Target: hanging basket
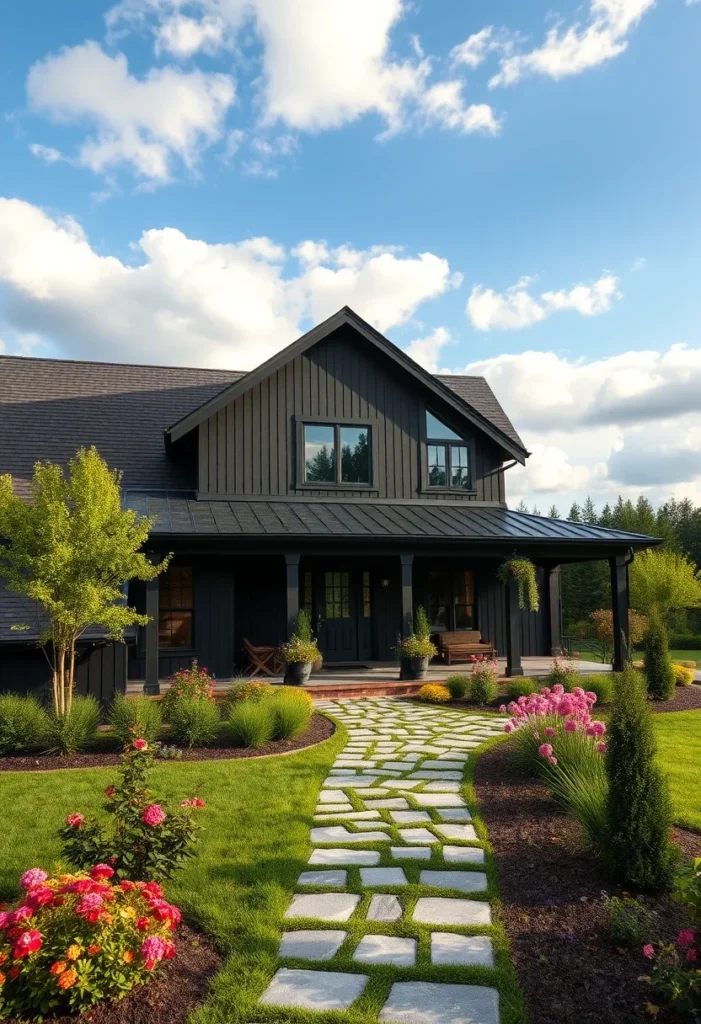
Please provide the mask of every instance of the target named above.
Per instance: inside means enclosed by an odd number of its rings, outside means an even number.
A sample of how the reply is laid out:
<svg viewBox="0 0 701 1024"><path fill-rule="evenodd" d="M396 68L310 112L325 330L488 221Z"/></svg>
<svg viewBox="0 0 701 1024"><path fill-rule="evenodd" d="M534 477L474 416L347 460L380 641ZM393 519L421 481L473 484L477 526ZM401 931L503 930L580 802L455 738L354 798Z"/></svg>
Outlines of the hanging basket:
<svg viewBox="0 0 701 1024"><path fill-rule="evenodd" d="M531 560L523 557L513 557L504 561L497 570L497 577L500 582L507 584L513 579L517 586L519 609L524 610L529 610L536 613L539 609L539 596L535 566Z"/></svg>

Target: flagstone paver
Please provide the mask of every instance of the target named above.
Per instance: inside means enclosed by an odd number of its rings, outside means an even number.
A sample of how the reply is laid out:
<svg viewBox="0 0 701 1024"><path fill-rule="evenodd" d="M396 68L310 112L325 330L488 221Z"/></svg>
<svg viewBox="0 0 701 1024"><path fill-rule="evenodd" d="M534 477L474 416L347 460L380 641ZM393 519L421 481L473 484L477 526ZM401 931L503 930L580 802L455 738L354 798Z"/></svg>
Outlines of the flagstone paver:
<svg viewBox="0 0 701 1024"><path fill-rule="evenodd" d="M294 894L285 920L339 922L351 920L370 923L351 955L357 965L383 965L397 977L377 1020L391 1024L499 1024L498 991L490 986L401 980L403 970L412 969L417 977L418 924L430 930L430 960L435 965L494 967L491 936L472 932L492 926L483 851L460 787L473 748L503 731L506 719L422 706L386 697L319 701L316 706L342 720L351 738L327 774L317 801L307 870L299 875L298 886L336 891ZM261 1004L319 1011L348 1009L363 992L369 978L362 973L350 974L333 966L348 935L342 930L289 927L281 939L280 957L313 961L324 966L318 970L279 969L261 999ZM404 897L377 891L361 906L364 890L411 886ZM378 923L400 923L409 935L378 935ZM437 890L457 893L453 896L429 895Z"/></svg>

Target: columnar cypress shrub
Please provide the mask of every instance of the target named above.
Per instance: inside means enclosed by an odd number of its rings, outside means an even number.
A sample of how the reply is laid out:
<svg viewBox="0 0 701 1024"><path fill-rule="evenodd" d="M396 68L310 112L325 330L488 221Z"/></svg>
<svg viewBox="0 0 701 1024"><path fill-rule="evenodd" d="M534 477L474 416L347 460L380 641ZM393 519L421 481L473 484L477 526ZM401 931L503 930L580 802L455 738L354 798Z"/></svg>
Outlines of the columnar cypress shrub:
<svg viewBox="0 0 701 1024"><path fill-rule="evenodd" d="M675 676L669 653L668 640L666 630L658 613L654 612L649 616L644 645L644 661L648 692L652 698L662 700L670 700L675 694Z"/></svg>
<svg viewBox="0 0 701 1024"><path fill-rule="evenodd" d="M671 807L666 781L655 762L656 746L650 710L647 705L643 677L629 666L615 678L613 706L608 731L606 755L606 769L609 782L605 855L611 875L616 881L636 889L659 890L669 882L672 868L672 849L670 841Z"/></svg>

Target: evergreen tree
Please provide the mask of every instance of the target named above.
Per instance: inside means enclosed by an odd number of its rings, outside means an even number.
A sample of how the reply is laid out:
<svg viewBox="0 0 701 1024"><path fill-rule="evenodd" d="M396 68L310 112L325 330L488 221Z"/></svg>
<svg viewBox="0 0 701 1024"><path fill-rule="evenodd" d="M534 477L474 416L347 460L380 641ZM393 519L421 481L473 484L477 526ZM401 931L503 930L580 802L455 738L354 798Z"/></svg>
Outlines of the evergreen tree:
<svg viewBox="0 0 701 1024"><path fill-rule="evenodd" d="M656 608L649 614L644 643L645 670L648 692L651 697L658 700L671 700L675 691L675 676L669 653L667 634L660 615Z"/></svg>
<svg viewBox="0 0 701 1024"><path fill-rule="evenodd" d="M608 527L612 527L612 511L609 504L607 502L603 508L598 521L600 526Z"/></svg>
<svg viewBox="0 0 701 1024"><path fill-rule="evenodd" d="M599 522L594 504L590 496L587 496L587 498L581 512L582 521L591 525L595 525Z"/></svg>
<svg viewBox="0 0 701 1024"><path fill-rule="evenodd" d="M524 500L522 498L515 510L521 513L529 513L529 510Z"/></svg>
<svg viewBox="0 0 701 1024"><path fill-rule="evenodd" d="M581 522L581 508L575 500L572 505L569 512L567 517L568 521L575 522Z"/></svg>
<svg viewBox="0 0 701 1024"><path fill-rule="evenodd" d="M643 890L660 890L669 883L673 864L670 845L671 808L666 782L656 762L656 746L650 712L646 702L643 679L631 666L615 678L613 706L608 731L606 755L606 768L609 785L607 801L607 832L605 844L605 854L610 874L620 884Z"/></svg>
<svg viewBox="0 0 701 1024"><path fill-rule="evenodd" d="M539 510L535 504L534 503L532 510L532 514L535 516L539 516L541 515L540 508Z"/></svg>
<svg viewBox="0 0 701 1024"><path fill-rule="evenodd" d="M559 519L560 515L557 507L553 504L550 508L548 514L548 518L555 519Z"/></svg>

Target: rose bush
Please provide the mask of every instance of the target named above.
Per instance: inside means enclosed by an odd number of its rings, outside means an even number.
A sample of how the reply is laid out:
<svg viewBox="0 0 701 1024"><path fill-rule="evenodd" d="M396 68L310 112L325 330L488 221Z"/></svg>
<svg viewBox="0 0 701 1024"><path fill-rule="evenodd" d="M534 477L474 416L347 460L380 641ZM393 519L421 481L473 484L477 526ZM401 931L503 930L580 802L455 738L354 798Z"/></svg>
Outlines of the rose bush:
<svg viewBox="0 0 701 1024"><path fill-rule="evenodd" d="M215 684L214 678L209 674L206 666L200 667L194 659L191 668L175 672L169 679L169 687L162 701L163 714L165 721L170 721L169 715L178 698L187 698L191 700L205 699L214 702Z"/></svg>
<svg viewBox="0 0 701 1024"><path fill-rule="evenodd" d="M686 906L688 925L679 932L675 943L654 945L649 943L643 950L643 955L654 962L649 980L659 999L682 1015L688 1014L690 1020L696 1020L701 1010L701 858L696 858L692 864L680 870L675 895L678 901Z"/></svg>
<svg viewBox="0 0 701 1024"><path fill-rule="evenodd" d="M119 879L163 879L171 876L175 868L194 853L194 843L200 827L195 820L195 813L204 807L204 801L196 797L182 801L178 810L169 811L154 799L147 783L148 776L153 764L153 750L143 738L137 738L125 752L119 770L119 781L105 790L105 808L112 822L106 827L93 816L87 818L79 813L69 813L59 834L62 841L64 855L70 864L83 869L95 864L107 864Z"/></svg>
<svg viewBox="0 0 701 1024"><path fill-rule="evenodd" d="M41 868L30 869L22 877L23 896L15 908L0 912L0 1018L19 1017L40 1020L46 1016L77 1012L102 1000L121 998L136 985L146 983L161 961L172 958L177 951L172 937L182 917L178 908L165 901L161 887L155 882L116 881L115 871L108 863L94 865L90 871L49 877Z"/></svg>

